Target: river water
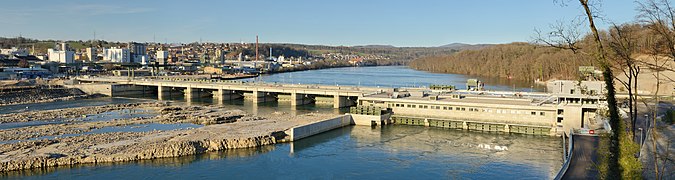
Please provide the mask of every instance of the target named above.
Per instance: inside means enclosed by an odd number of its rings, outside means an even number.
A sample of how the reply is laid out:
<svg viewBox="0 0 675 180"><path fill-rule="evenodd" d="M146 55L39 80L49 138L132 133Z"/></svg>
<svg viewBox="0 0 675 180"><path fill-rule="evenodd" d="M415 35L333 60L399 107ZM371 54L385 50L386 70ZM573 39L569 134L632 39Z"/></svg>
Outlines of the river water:
<svg viewBox="0 0 675 180"><path fill-rule="evenodd" d="M561 140L554 137L513 134L475 132L429 127L391 125L376 128L358 126L341 128L294 142L249 149L242 149L176 158L168 158L135 162L82 165L10 172L5 174L0 174L0 178L19 179L214 179L258 179L262 178L285 179L392 179L552 179L562 165ZM468 77L460 75L427 73L403 67L362 67L358 68L340 68L265 75L251 80L270 82L294 83L405 87L410 86L427 86L431 84L448 84L462 87ZM209 97L187 102L179 96L172 98L174 102L190 105L219 105L256 114L266 114L277 111L299 114L311 112L344 113L345 109L337 110L330 106L306 105L293 108L289 104L274 102L259 104L239 100L216 103ZM0 107L0 113L10 113L24 111L145 101L151 101L157 97L104 98ZM521 91L542 91L526 83L506 81L513 84L486 84L487 89L500 90L511 90L514 86ZM485 82L501 82L496 79Z"/></svg>
<svg viewBox="0 0 675 180"><path fill-rule="evenodd" d="M466 89L466 83L467 79L475 78L484 82L486 90L514 91L529 92L545 91L544 86L538 85L531 82L515 80L511 80L503 78L494 78L478 77L455 74L445 74L414 70L406 66L375 66L373 67L350 67L303 71L266 75L262 75L256 78L243 79L243 80L299 84L345 85L354 86L369 86L392 87L411 87L428 86L432 84L453 85L459 89Z"/></svg>

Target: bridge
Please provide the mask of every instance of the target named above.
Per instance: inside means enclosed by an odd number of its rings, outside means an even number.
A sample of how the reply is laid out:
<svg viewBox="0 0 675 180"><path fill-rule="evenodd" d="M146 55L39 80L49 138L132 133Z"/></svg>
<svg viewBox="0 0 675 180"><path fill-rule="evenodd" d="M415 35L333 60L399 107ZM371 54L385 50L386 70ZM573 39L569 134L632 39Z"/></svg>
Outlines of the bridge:
<svg viewBox="0 0 675 180"><path fill-rule="evenodd" d="M333 104L333 108L339 108L352 106L356 104L357 98L365 95L385 92L385 88L343 86L334 86L291 84L262 83L227 80L216 80L173 78L128 78L106 77L91 77L87 78L75 78L79 85L84 85L88 84L95 85L100 85L96 88L97 93L113 96L135 94L145 94L156 93L159 100L161 100L174 94L182 94L188 101L196 98L210 96L217 100L221 101L242 98L250 99L255 103L259 103L273 101L290 101L292 106L315 103ZM88 88L80 86L79 88L87 91ZM105 89L100 86L104 85Z"/></svg>

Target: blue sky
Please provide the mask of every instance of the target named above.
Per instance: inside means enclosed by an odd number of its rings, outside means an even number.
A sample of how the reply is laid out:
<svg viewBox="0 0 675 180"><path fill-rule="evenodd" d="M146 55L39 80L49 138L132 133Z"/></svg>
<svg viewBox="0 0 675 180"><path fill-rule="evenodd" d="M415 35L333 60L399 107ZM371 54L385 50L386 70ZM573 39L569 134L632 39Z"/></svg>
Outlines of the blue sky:
<svg viewBox="0 0 675 180"><path fill-rule="evenodd" d="M575 0L567 0L567 6L562 6L552 0L483 0L479 1L463 0L334 0L330 1L308 0L200 0L117 0L113 1L83 0L3 0L0 12L0 36L9 37L20 36L42 39L73 40L92 40L95 31L98 39L117 41L162 42L193 42L201 40L211 42L254 42L256 33L262 42L343 45L385 44L399 46L437 46L456 42L469 43L503 43L532 40L535 27L545 31L550 24L560 20L568 21L579 17L582 11ZM633 21L636 15L635 2L628 0L604 0L599 8L608 20L619 23Z"/></svg>

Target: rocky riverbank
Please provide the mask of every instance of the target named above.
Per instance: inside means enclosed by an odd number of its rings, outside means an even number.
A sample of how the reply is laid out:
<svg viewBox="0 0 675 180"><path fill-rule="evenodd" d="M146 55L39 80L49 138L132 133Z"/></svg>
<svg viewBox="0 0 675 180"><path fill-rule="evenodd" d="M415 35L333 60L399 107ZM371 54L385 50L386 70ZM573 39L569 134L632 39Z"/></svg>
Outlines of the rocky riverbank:
<svg viewBox="0 0 675 180"><path fill-rule="evenodd" d="M64 114L74 117L87 112L100 113L117 109L143 108L154 111L156 116L148 117L86 122L73 121L72 123L43 125L0 130L0 140L7 143L0 145L0 171L4 172L17 170L90 163L117 162L182 156L229 149L257 147L276 143L285 137L284 131L292 127L334 117L332 114L310 114L295 116L279 113L263 117L250 115L240 110L234 110L211 106L178 106L162 103L143 103L135 104L117 105L64 109L60 110L29 112L34 116L40 117L44 120L51 114ZM109 127L123 127L129 125L159 123L164 124L187 123L201 124L205 126L195 128L133 132L112 132L96 134L85 134L94 130ZM1 119L9 118L13 122L26 122L18 119L29 116L25 112L11 115L2 115ZM30 140L31 138L62 135L64 134L77 134L69 137Z"/></svg>
<svg viewBox="0 0 675 180"><path fill-rule="evenodd" d="M64 88L59 85L51 85L46 82L44 82L10 81L12 82L4 81L0 83L0 106L20 104L39 103L49 102L70 100L95 97L99 97L102 95L89 95L78 89L72 88Z"/></svg>
<svg viewBox="0 0 675 180"><path fill-rule="evenodd" d="M38 121L60 119L69 119L111 111L136 108L141 106L145 108L150 108L167 106L166 104L160 103L130 103L128 104L119 104L99 106L93 106L76 108L62 109L49 110L39 111L31 111L18 113L6 114L0 114L0 123L19 122Z"/></svg>

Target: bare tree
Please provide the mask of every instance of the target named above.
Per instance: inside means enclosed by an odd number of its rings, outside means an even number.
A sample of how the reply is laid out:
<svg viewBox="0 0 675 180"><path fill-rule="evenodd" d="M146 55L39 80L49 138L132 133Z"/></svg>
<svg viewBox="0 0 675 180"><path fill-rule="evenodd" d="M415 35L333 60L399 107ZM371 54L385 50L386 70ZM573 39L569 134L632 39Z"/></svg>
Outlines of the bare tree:
<svg viewBox="0 0 675 180"><path fill-rule="evenodd" d="M654 107L649 109L652 113L653 126L652 133L653 166L656 179L661 179L663 176L663 169L664 167L659 168L659 160L666 162L667 156L664 158L659 153L657 147L657 142L658 137L656 119L658 115L659 96L658 95L659 90L662 80L660 76L660 72L666 70L671 71L675 71L675 69L669 68L666 65L668 61L675 61L675 12L669 0L645 0L643 1L638 1L638 10L640 13L638 17L642 23L648 27L654 33L658 35L650 45L651 47L647 52L653 61L654 62L645 61L641 62L644 64L651 70L655 72L654 77L656 80L656 90L654 94ZM645 106L650 107L645 101ZM667 79L672 82L672 79ZM662 61L659 59L665 59Z"/></svg>
<svg viewBox="0 0 675 180"><path fill-rule="evenodd" d="M544 44L551 47L570 50L574 53L580 53L582 48L578 45L579 41L581 38L582 34L579 28L577 28L581 26L581 23L573 20L567 24L563 21L558 21L554 24L551 24L549 27L551 31L547 33L543 33L538 29L534 29L537 36L534 41L538 44Z"/></svg>
<svg viewBox="0 0 675 180"><path fill-rule="evenodd" d="M671 2L668 0L645 0L643 1L638 1L638 10L640 13L638 16L641 22L645 23L649 28L661 36L661 37L665 42L665 46L663 46L664 54L670 57L675 62L675 9L671 6Z"/></svg>
<svg viewBox="0 0 675 180"><path fill-rule="evenodd" d="M621 25L623 26L613 25L609 33L609 43L608 43L611 54L610 58L613 62L612 64L626 76L626 80L615 77L615 79L625 87L628 93L628 103L631 133L630 135L634 140L635 135L637 118L638 118L637 104L638 104L637 98L638 96L637 92L638 88L638 76L640 72L640 68L638 60L633 56L637 51L637 40L634 38L636 29L635 25Z"/></svg>
<svg viewBox="0 0 675 180"><path fill-rule="evenodd" d="M578 0L584 11L585 19L591 32L591 36L589 46L594 48L580 52L586 55L594 58L594 62L598 64L603 72L603 76L606 86L606 97L608 105L609 119L610 125L612 129L612 134L610 135L608 165L607 179L620 179L622 174L622 170L619 163L620 151L620 144L621 120L618 114L617 102L615 95L614 81L615 77L613 74L612 65L608 59L608 53L603 44L600 33L595 24L595 19L600 18L594 5L587 0ZM539 41L554 47L572 50L576 52L581 49L576 46L579 41L579 36L574 36L574 30L565 30L565 27L558 25L553 25L552 28L555 29L544 38L538 38ZM539 37L544 37L538 32ZM631 83L626 83L629 87Z"/></svg>
<svg viewBox="0 0 675 180"><path fill-rule="evenodd" d="M607 59L607 53L600 38L600 34L596 28L594 19L595 15L589 4L589 0L579 0L579 2L583 8L589 23L589 27L592 33L595 48L595 58L600 65L603 72L603 77L606 84L606 88L607 92L606 96L608 105L610 126L611 126L613 132L610 138L609 152L610 151L608 171L608 179L621 179L622 170L619 165L620 147L619 141L620 141L619 135L621 130L620 127L621 120L618 114L617 102L615 96L614 81L614 77L611 66Z"/></svg>

